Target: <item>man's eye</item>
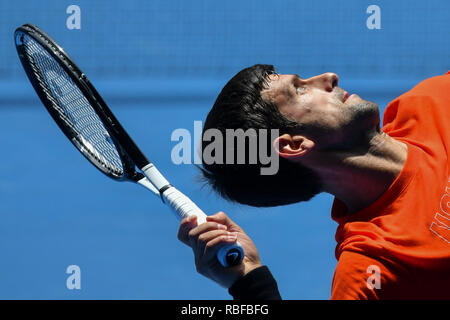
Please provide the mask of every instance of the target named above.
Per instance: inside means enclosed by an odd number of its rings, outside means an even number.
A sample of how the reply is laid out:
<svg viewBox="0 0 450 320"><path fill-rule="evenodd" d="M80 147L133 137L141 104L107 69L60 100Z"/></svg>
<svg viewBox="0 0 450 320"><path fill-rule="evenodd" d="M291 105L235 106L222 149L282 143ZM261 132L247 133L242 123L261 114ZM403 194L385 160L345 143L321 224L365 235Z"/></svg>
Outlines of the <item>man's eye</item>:
<svg viewBox="0 0 450 320"><path fill-rule="evenodd" d="M296 90L297 94L301 94L305 92L306 90L307 89L303 86L299 87L297 87Z"/></svg>

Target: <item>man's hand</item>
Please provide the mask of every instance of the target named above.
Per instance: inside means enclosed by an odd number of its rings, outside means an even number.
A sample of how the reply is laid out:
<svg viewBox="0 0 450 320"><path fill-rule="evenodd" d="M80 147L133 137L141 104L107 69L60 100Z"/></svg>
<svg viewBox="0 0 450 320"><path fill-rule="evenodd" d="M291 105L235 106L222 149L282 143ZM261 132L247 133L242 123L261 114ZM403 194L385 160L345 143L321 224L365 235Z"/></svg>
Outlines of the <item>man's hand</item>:
<svg viewBox="0 0 450 320"><path fill-rule="evenodd" d="M197 226L197 217L193 216L183 219L180 225L178 233L178 239L192 248L194 253L196 267L198 272L218 283L222 286L228 288L238 279L242 277L252 270L261 266L258 252L252 241L239 226L232 221L224 212L219 212L214 215L207 217L207 221ZM222 245L236 242L239 241L245 251L245 256L241 264L237 266L225 268L219 263L216 257L216 253Z"/></svg>

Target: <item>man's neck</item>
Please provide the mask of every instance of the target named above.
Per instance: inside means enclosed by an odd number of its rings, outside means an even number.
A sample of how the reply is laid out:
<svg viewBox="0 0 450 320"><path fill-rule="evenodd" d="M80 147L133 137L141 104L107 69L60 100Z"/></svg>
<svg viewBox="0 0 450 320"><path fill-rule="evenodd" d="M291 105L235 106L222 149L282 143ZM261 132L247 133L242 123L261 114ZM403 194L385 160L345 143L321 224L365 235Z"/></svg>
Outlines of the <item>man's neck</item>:
<svg viewBox="0 0 450 320"><path fill-rule="evenodd" d="M339 199L345 203L350 213L356 212L368 206L376 200L386 191L402 170L407 156L407 148L406 144L396 140L382 132L378 132L369 139L365 147L358 150L344 151L336 151L316 156L325 160L318 161L313 165L315 170L320 176L324 184L324 191L334 195Z"/></svg>

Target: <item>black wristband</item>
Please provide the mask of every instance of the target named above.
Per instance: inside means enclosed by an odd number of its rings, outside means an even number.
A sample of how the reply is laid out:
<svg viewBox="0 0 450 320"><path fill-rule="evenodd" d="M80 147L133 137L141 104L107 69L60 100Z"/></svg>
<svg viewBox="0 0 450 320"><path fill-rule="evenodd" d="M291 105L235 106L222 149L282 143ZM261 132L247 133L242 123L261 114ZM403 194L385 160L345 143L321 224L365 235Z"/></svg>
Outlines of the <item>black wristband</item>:
<svg viewBox="0 0 450 320"><path fill-rule="evenodd" d="M228 290L229 294L233 296L234 300L281 300L276 281L273 277L267 266L262 266L255 269L236 281Z"/></svg>

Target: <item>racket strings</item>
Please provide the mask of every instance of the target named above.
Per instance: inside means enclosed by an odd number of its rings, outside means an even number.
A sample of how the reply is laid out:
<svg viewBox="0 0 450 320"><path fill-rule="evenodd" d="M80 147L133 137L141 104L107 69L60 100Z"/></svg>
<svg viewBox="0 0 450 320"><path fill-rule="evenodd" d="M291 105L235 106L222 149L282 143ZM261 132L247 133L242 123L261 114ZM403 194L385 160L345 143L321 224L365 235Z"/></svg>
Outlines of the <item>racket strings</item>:
<svg viewBox="0 0 450 320"><path fill-rule="evenodd" d="M107 130L89 102L79 88L75 85L70 77L65 71L46 50L31 37L24 35L23 41L26 54L32 69L43 91L52 104L52 106L57 112L61 120L74 132L73 138L77 140L76 144L80 151L89 153L93 157L105 168L111 173L116 176L122 176L124 172L122 161L116 148Z"/></svg>

